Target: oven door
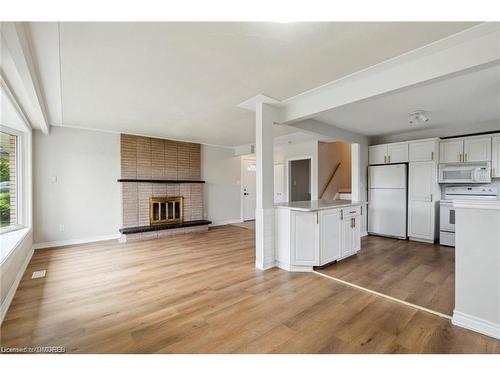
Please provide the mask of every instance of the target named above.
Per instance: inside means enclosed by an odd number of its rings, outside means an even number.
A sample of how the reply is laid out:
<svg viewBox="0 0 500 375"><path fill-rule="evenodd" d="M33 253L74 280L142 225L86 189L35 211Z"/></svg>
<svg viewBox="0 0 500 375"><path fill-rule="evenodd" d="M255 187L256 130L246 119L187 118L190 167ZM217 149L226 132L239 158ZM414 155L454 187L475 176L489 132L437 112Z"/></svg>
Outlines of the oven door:
<svg viewBox="0 0 500 375"><path fill-rule="evenodd" d="M455 232L455 210L452 202L441 202L440 207L440 231Z"/></svg>

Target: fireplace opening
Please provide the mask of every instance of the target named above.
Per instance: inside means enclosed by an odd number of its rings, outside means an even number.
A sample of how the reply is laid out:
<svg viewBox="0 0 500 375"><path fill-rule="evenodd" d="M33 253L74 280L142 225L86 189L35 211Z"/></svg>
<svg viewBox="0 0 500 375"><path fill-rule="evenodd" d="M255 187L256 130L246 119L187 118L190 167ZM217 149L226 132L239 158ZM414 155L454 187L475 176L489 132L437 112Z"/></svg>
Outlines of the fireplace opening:
<svg viewBox="0 0 500 375"><path fill-rule="evenodd" d="M150 203L149 207L150 217L150 224L153 225L157 224L174 223L183 223L183 202L184 198L181 196L172 196L170 197L150 197Z"/></svg>

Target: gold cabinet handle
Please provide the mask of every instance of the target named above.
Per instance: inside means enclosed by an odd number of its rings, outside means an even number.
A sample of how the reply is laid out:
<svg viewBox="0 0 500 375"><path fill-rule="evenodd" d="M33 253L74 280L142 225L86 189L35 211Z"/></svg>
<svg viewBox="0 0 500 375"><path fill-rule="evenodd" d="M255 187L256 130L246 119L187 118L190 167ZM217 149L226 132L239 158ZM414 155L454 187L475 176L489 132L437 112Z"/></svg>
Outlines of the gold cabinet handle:
<svg viewBox="0 0 500 375"><path fill-rule="evenodd" d="M319 214L320 213L316 212L316 223L319 224Z"/></svg>
<svg viewBox="0 0 500 375"><path fill-rule="evenodd" d="M459 154L459 161L462 162L462 154Z"/></svg>
<svg viewBox="0 0 500 375"><path fill-rule="evenodd" d="M431 154L431 159L433 162L434 158L434 151L432 151Z"/></svg>
<svg viewBox="0 0 500 375"><path fill-rule="evenodd" d="M469 154L465 153L465 162L469 161L468 160L468 155Z"/></svg>
<svg viewBox="0 0 500 375"><path fill-rule="evenodd" d="M390 163L391 156L389 154L388 159L388 163Z"/></svg>
<svg viewBox="0 0 500 375"><path fill-rule="evenodd" d="M384 156L384 163L387 163L387 156Z"/></svg>

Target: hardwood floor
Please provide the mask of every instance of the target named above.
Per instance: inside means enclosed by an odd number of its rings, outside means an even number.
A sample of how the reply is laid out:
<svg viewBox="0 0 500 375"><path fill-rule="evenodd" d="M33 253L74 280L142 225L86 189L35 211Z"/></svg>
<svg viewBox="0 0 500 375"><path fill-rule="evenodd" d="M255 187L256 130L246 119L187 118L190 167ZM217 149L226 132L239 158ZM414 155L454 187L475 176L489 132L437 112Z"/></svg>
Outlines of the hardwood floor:
<svg viewBox="0 0 500 375"><path fill-rule="evenodd" d="M261 271L255 269L253 231L230 226L211 228L208 232L142 242L122 244L114 241L37 251L30 263L1 328L1 345L5 347L36 346L64 346L67 352L90 353L500 353L500 341L453 326L447 320L344 285L312 273L290 273L277 269ZM30 280L31 272L47 268L47 278Z"/></svg>
<svg viewBox="0 0 500 375"><path fill-rule="evenodd" d="M411 241L406 241L373 236L368 236L362 238L362 246L357 255L317 271L345 281L424 307L452 316L454 306L455 278L454 248Z"/></svg>

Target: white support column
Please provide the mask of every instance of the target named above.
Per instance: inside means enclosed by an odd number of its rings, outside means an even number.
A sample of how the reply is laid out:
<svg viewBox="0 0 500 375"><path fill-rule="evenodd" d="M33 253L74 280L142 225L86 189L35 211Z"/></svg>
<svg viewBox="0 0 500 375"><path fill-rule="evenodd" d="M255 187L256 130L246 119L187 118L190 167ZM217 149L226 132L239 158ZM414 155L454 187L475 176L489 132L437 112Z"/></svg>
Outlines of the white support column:
<svg viewBox="0 0 500 375"><path fill-rule="evenodd" d="M273 125L278 119L278 109L269 104L258 102L256 105L256 145L255 149L256 159L256 267L263 270L274 267L275 263L274 238L274 231L275 227L273 202L274 186L274 174Z"/></svg>

